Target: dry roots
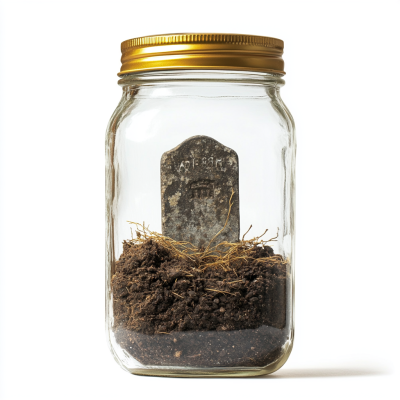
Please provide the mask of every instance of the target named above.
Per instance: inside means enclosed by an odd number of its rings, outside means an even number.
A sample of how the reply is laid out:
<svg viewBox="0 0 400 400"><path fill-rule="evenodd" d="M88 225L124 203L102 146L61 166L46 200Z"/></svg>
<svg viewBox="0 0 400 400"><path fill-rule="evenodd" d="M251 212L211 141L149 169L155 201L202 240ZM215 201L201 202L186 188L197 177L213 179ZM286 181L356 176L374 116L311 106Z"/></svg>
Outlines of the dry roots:
<svg viewBox="0 0 400 400"><path fill-rule="evenodd" d="M276 255L266 258L258 258L256 259L252 256L254 248L258 246L264 247L268 243L276 241L278 235L268 240L260 239L268 232L267 228L262 235L246 240L245 237L252 227L250 227L239 242L233 243L225 241L211 247L211 243L220 235L227 226L233 202L232 199L234 192L232 189L232 194L229 203L229 208L227 218L224 226L211 240L207 247L199 249L189 242L177 241L161 234L150 230L147 225L129 221L130 224L135 225L136 235L136 239L132 236L131 243L136 244L140 244L145 242L150 239L170 251L172 256L178 259L183 259L191 263L196 268L200 270L205 270L208 268L221 268L225 270L230 270L235 267L235 262L250 262L254 260L258 262L268 261L269 265L277 263L281 264L286 262L282 260L282 256Z"/></svg>

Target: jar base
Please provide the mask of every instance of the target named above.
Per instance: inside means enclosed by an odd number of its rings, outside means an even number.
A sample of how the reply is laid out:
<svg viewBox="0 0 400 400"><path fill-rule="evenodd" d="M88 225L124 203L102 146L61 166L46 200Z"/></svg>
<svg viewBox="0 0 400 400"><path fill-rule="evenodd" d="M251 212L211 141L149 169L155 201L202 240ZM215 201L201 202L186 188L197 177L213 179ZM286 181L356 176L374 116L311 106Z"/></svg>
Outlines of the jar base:
<svg viewBox="0 0 400 400"><path fill-rule="evenodd" d="M233 368L201 368L169 367L149 366L145 368L138 368L128 369L129 372L135 375L164 377L191 378L224 378L253 377L271 374L280 369L286 362L289 357L293 347L293 339L285 345L285 346L282 356L267 366L258 368L239 367Z"/></svg>

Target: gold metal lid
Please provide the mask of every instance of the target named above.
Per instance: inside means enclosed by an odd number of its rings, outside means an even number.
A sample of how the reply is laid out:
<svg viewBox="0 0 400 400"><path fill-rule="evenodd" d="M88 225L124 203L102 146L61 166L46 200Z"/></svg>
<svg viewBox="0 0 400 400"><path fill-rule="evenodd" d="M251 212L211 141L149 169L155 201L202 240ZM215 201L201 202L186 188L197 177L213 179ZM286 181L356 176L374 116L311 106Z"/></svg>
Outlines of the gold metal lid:
<svg viewBox="0 0 400 400"><path fill-rule="evenodd" d="M121 45L122 56L121 60L122 64L119 76L130 73L147 71L181 69L198 69L239 70L265 72L284 74L284 63L282 57L284 44L282 40L268 37L248 35L204 33L183 33L181 34L171 34L140 37L124 41Z"/></svg>

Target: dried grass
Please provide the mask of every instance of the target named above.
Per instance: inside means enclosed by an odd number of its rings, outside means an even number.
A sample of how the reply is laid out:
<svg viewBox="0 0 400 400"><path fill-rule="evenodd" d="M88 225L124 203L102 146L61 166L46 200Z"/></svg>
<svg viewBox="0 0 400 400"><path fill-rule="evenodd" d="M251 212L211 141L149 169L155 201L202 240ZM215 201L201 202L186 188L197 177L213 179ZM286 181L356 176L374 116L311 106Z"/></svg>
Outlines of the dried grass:
<svg viewBox="0 0 400 400"><path fill-rule="evenodd" d="M131 243L136 244L141 244L149 240L149 239L170 251L171 255L175 258L184 260L192 264L194 268L203 271L209 268L221 268L226 271L234 269L235 263L268 262L268 264L282 263L286 263L280 255L276 255L264 258L253 258L254 249L259 246L263 247L277 240L278 234L274 237L268 240L263 240L262 237L268 232L267 228L262 235L246 240L245 237L252 227L251 225L240 241L233 243L225 241L213 246L210 246L215 240L224 230L228 223L233 203L232 199L234 192L232 188L232 194L229 201L229 205L228 214L224 226L210 241L207 247L199 249L189 242L181 241L177 241L171 238L150 230L148 226L135 222L127 221L131 224L135 226L136 238L132 235Z"/></svg>

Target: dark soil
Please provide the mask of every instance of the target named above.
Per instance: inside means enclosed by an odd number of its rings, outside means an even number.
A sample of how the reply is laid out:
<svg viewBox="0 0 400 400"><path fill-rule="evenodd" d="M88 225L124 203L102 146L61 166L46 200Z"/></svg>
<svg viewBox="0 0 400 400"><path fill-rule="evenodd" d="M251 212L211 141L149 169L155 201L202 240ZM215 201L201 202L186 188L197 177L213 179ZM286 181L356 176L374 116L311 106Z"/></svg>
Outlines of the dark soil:
<svg viewBox="0 0 400 400"><path fill-rule="evenodd" d="M196 269L191 262L180 259L173 259L168 251L150 239L142 244L124 242L123 253L116 265L116 272L112 279L115 337L120 346L145 365L217 367L228 366L263 366L277 359L288 336L286 325L286 265L281 256L274 254L271 247L255 247L249 260L237 261L230 271L209 268L204 271Z"/></svg>

